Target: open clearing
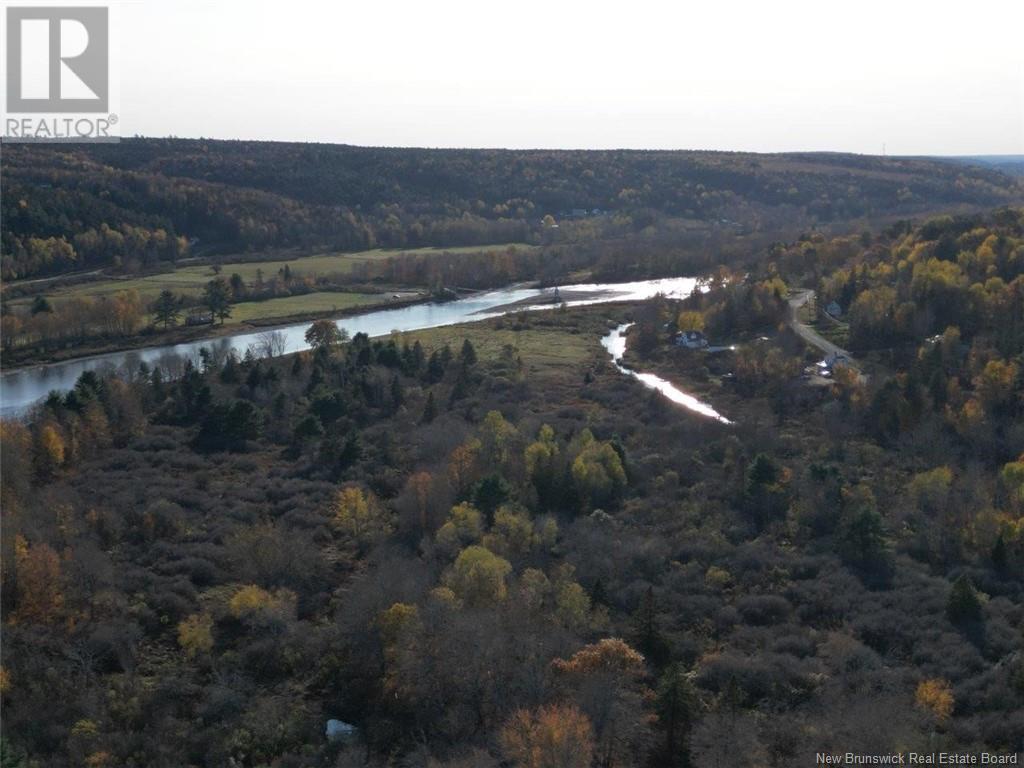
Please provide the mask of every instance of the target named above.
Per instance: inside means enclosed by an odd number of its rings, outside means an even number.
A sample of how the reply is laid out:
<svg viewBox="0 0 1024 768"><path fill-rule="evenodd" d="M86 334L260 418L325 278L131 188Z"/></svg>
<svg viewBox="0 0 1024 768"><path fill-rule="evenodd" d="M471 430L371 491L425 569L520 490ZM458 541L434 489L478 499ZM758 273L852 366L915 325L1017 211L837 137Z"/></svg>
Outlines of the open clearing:
<svg viewBox="0 0 1024 768"><path fill-rule="evenodd" d="M464 339L470 340L481 360L497 360L502 358L507 348L511 348L513 362L517 357L523 360L525 372L547 376L555 375L575 381L579 379L586 364L594 360L601 350L598 330L592 331L585 325L576 330L564 326L533 324L521 331L494 326L505 324L500 320L419 330L401 334L400 338L411 343L418 339L428 353L449 343L454 354L458 355Z"/></svg>
<svg viewBox="0 0 1024 768"><path fill-rule="evenodd" d="M512 247L525 252L536 247L524 244L500 244L494 245L441 248L394 249L379 249L347 253L329 253L271 261L250 261L228 262L221 265L221 276L228 278L233 274L238 274L248 283L255 282L261 272L265 279L270 279L287 265L294 277L311 277L350 272L354 264L380 260L401 255L456 253L486 253L505 250ZM111 278L43 292L51 302L57 302L74 297L94 297L108 296L123 290L136 290L144 302L152 301L164 288L179 294L200 295L205 284L217 276L210 265L182 266L171 272L132 278ZM11 306L31 302L31 298L21 298L10 301Z"/></svg>
<svg viewBox="0 0 1024 768"><path fill-rule="evenodd" d="M384 294L350 293L337 292L317 292L303 295L277 298L258 302L245 302L235 305L232 310L232 316L226 320L225 324L234 324L257 320L292 317L297 315L343 311L351 308L390 303L388 296Z"/></svg>

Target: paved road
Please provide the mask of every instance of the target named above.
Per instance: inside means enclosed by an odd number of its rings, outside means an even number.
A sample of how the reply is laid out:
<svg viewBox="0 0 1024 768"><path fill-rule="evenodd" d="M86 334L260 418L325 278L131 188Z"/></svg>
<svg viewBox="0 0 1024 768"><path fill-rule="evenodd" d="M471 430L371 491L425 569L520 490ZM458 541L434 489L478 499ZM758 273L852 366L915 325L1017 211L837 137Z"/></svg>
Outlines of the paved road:
<svg viewBox="0 0 1024 768"><path fill-rule="evenodd" d="M806 342L824 352L826 356L835 355L844 355L852 360L852 356L845 350L822 336L809 326L801 322L798 317L798 310L814 295L814 291L808 289L797 292L789 298L790 314L789 324L792 329Z"/></svg>

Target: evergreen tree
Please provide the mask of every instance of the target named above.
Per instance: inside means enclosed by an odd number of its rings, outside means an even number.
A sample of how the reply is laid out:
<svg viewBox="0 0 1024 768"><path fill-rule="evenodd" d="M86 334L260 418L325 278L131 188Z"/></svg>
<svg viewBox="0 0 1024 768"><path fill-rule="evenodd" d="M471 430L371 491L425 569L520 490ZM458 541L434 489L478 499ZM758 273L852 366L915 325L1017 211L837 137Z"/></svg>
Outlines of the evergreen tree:
<svg viewBox="0 0 1024 768"><path fill-rule="evenodd" d="M982 602L969 576L965 573L959 576L954 583L949 596L946 610L948 618L955 624L960 625L975 623L982 619Z"/></svg>
<svg viewBox="0 0 1024 768"><path fill-rule="evenodd" d="M171 290L163 289L151 307L155 322L163 324L165 330L176 324L180 316L180 303Z"/></svg>
<svg viewBox="0 0 1024 768"><path fill-rule="evenodd" d="M640 605L633 617L634 632L636 637L636 646L654 666L661 666L668 662L671 656L671 649L668 642L659 629L657 617L657 605L652 585L648 586Z"/></svg>
<svg viewBox="0 0 1024 768"><path fill-rule="evenodd" d="M431 423L437 416L437 410L433 391L429 391L423 413L420 420L420 423L425 424Z"/></svg>
<svg viewBox="0 0 1024 768"><path fill-rule="evenodd" d="M493 473L481 479L474 489L472 498L474 506L486 514L489 520L493 518L494 512L513 496L513 490L507 480L499 474Z"/></svg>
<svg viewBox="0 0 1024 768"><path fill-rule="evenodd" d="M659 681L655 703L659 726L665 733L664 751L658 764L669 766L679 766L683 768L690 765L688 736L693 724L696 706L696 693L681 664L675 663L668 667Z"/></svg>
<svg viewBox="0 0 1024 768"><path fill-rule="evenodd" d="M429 384L437 383L443 379L445 371L445 365L440 354L435 351L431 356L427 365L426 379Z"/></svg>
<svg viewBox="0 0 1024 768"><path fill-rule="evenodd" d="M237 273L232 273L230 280L231 293L235 301L240 300L244 298L246 294L246 286L242 277Z"/></svg>
<svg viewBox="0 0 1024 768"><path fill-rule="evenodd" d="M208 282L204 290L203 300L205 305L215 317L220 318L222 325L226 318L231 317L232 305L231 289L227 281L222 277L218 277L212 281Z"/></svg>
<svg viewBox="0 0 1024 768"><path fill-rule="evenodd" d="M399 378L396 374L391 380L390 389L390 394L392 406L396 411L404 402L404 390Z"/></svg>
<svg viewBox="0 0 1024 768"><path fill-rule="evenodd" d="M36 315L42 313L52 313L53 311L51 304L45 297L46 296L38 295L33 299L30 310L32 315Z"/></svg>
<svg viewBox="0 0 1024 768"><path fill-rule="evenodd" d="M1002 532L1000 532L994 545L991 554L991 559L994 567L998 573L1002 575L1006 572L1007 564L1007 552L1005 540Z"/></svg>

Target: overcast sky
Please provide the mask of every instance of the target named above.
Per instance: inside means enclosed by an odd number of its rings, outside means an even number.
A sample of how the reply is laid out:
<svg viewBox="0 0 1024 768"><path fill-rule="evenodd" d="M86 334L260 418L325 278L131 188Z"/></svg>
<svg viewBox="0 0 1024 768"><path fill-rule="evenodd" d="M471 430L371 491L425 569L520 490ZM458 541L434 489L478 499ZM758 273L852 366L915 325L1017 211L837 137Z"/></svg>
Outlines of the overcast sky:
<svg viewBox="0 0 1024 768"><path fill-rule="evenodd" d="M570 3L555 0L491 3L484 0L383 1L127 0L120 4L121 134L314 141L393 146L551 148L677 148L766 151L831 150L876 154L932 154L1024 153L1024 3L1015 0L842 2L781 0Z"/></svg>

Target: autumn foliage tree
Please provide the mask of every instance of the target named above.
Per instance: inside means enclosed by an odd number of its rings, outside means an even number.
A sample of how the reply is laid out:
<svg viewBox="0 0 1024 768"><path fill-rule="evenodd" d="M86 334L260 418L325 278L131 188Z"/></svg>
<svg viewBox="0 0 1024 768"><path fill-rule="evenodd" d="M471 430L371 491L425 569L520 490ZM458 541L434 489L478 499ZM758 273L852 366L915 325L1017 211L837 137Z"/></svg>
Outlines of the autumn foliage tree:
<svg viewBox="0 0 1024 768"><path fill-rule="evenodd" d="M547 425L543 425L539 431L536 441L528 445L524 452L524 457L527 474L535 489L539 500L542 506L547 507L554 502L558 488L560 449L553 429Z"/></svg>
<svg viewBox="0 0 1024 768"><path fill-rule="evenodd" d="M499 739L503 751L513 765L519 768L590 768L593 751L593 732L588 718L572 704L556 703L532 711L523 709L517 710L501 729Z"/></svg>
<svg viewBox="0 0 1024 768"><path fill-rule="evenodd" d="M480 511L468 503L461 503L451 508L447 521L438 529L435 539L437 545L443 553L453 556L464 547L478 543L483 535L483 517Z"/></svg>
<svg viewBox="0 0 1024 768"><path fill-rule="evenodd" d="M305 341L315 350L328 352L334 349L348 338L348 334L333 321L325 319L321 319L312 323L305 333Z"/></svg>
<svg viewBox="0 0 1024 768"><path fill-rule="evenodd" d="M588 430L583 430L577 441L578 452L571 466L571 476L581 498L588 507L596 507L611 501L626 487L627 479L621 458L610 442L597 440Z"/></svg>
<svg viewBox="0 0 1024 768"><path fill-rule="evenodd" d="M940 725L945 723L952 714L955 702L951 686L948 680L937 678L923 680L917 687L915 694L915 702L918 707L930 715Z"/></svg>
<svg viewBox="0 0 1024 768"><path fill-rule="evenodd" d="M335 527L361 545L367 545L388 534L392 529L390 516L386 509L372 493L366 493L357 486L348 486L337 492L331 508L332 520Z"/></svg>
<svg viewBox="0 0 1024 768"><path fill-rule="evenodd" d="M449 458L447 470L448 479L459 498L464 497L478 476L478 462L481 450L481 444L479 440L473 438L456 447L452 452Z"/></svg>
<svg viewBox="0 0 1024 768"><path fill-rule="evenodd" d="M66 446L65 441L58 427L47 423L39 429L37 434L35 455L36 473L42 479L49 479L64 465L66 456Z"/></svg>
<svg viewBox="0 0 1024 768"><path fill-rule="evenodd" d="M22 535L16 535L14 544L15 570L17 585L17 606L15 617L20 622L47 624L54 622L60 615L64 606L64 599L60 559L57 553L46 543L30 544Z"/></svg>
<svg viewBox="0 0 1024 768"><path fill-rule="evenodd" d="M232 616L251 625L264 628L276 624L281 624L294 617L296 602L296 595L288 589L281 589L271 592L256 585L251 584L242 587L233 595L229 602L229 611Z"/></svg>
<svg viewBox="0 0 1024 768"><path fill-rule="evenodd" d="M457 596L470 606L482 606L493 605L504 600L508 593L506 580L512 569L509 562L482 546L472 545L465 548L459 555L453 565L445 575L444 582Z"/></svg>
<svg viewBox="0 0 1024 768"><path fill-rule="evenodd" d="M189 616L178 624L177 631L178 642L188 658L192 659L210 652L214 646L213 632L213 619L208 613L198 613Z"/></svg>
<svg viewBox="0 0 1024 768"><path fill-rule="evenodd" d="M638 741L644 731L642 712L643 692L641 678L644 672L644 657L620 638L606 638L595 643L585 646L567 659L557 659L552 662L552 668L588 717L595 730L595 757L598 765L608 768L625 760L639 748Z"/></svg>

